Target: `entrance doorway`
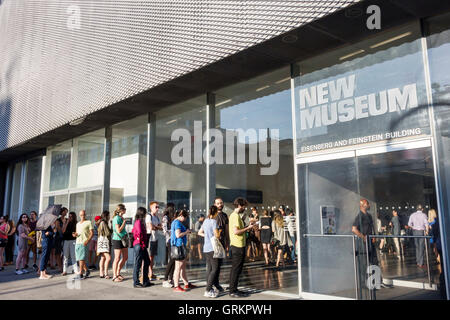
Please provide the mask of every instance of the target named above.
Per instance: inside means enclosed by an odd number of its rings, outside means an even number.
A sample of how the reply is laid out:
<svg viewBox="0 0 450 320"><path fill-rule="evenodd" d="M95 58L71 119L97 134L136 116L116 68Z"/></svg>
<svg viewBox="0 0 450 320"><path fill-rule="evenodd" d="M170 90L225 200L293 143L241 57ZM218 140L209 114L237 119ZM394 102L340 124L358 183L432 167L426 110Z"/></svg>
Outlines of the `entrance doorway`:
<svg viewBox="0 0 450 320"><path fill-rule="evenodd" d="M323 155L297 158L299 197L301 276L302 292L308 294L319 294L336 297L359 299L379 299L440 298L436 288L439 281L439 270L435 255L431 247L427 247L429 269L417 267L415 253L414 239L407 238L400 240L398 248L393 238L389 238L393 231L391 222L394 208L398 215L403 235L412 235L411 230L406 227L411 214L417 210L417 205L422 204L425 214L431 209L437 209L434 172L430 139L362 149ZM364 241L353 236L352 225L359 211L359 202L361 198L368 199L370 206L370 210L376 233L388 237L376 239L378 265L385 283L392 284L392 287L376 290L376 295L370 294L367 283L367 259Z"/></svg>

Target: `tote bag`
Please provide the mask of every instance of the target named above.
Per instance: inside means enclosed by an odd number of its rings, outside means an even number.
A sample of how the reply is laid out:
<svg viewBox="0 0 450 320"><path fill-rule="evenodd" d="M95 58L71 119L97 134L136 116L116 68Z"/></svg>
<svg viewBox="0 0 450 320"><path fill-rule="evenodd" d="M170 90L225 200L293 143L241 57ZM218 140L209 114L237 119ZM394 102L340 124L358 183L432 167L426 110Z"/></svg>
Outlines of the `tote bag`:
<svg viewBox="0 0 450 320"><path fill-rule="evenodd" d="M227 256L226 255L225 251L220 241L214 235L210 240L212 244L213 250L214 251L213 258L222 259L223 259Z"/></svg>

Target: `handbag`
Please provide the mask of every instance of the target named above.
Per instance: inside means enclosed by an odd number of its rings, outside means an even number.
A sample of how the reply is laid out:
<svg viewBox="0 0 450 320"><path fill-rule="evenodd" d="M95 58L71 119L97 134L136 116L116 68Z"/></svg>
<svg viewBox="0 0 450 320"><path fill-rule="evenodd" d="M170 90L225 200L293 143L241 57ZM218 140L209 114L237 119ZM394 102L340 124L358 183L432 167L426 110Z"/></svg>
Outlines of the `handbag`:
<svg viewBox="0 0 450 320"><path fill-rule="evenodd" d="M122 246L125 248L128 248L129 246L130 241L129 240L129 235L127 234L125 234L121 239Z"/></svg>
<svg viewBox="0 0 450 320"><path fill-rule="evenodd" d="M174 260L184 260L186 257L186 250L184 245L180 246L176 246L175 245L171 246L171 258Z"/></svg>
<svg viewBox="0 0 450 320"><path fill-rule="evenodd" d="M212 238L211 236L211 241L214 253L213 256L213 258L219 259L223 259L227 256L226 255L225 251L220 241L214 235Z"/></svg>
<svg viewBox="0 0 450 320"><path fill-rule="evenodd" d="M134 238L133 233L129 233L129 246L127 247L132 248L133 248Z"/></svg>

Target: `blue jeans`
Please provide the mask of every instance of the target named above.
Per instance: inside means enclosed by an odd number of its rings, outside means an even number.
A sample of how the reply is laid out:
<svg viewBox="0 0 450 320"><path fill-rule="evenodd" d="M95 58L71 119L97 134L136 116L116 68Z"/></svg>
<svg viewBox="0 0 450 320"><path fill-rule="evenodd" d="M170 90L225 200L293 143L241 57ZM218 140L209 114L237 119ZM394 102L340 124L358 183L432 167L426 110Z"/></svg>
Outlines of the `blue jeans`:
<svg viewBox="0 0 450 320"><path fill-rule="evenodd" d="M293 249L291 251L291 258L293 262L296 258L296 236L291 236L289 235L290 238L293 244Z"/></svg>
<svg viewBox="0 0 450 320"><path fill-rule="evenodd" d="M142 249L140 245L136 244L133 248L134 250L135 260L133 274L133 279L134 285L136 285L140 283L139 278L140 271L142 264L143 261L144 263L143 274L143 284L149 283L150 282L148 277L150 261L147 250L146 249Z"/></svg>
<svg viewBox="0 0 450 320"><path fill-rule="evenodd" d="M47 266L50 256L51 251L53 247L53 238L51 237L46 237L44 233L46 231L43 231L42 240L42 251L40 263L40 271L42 271L46 270Z"/></svg>

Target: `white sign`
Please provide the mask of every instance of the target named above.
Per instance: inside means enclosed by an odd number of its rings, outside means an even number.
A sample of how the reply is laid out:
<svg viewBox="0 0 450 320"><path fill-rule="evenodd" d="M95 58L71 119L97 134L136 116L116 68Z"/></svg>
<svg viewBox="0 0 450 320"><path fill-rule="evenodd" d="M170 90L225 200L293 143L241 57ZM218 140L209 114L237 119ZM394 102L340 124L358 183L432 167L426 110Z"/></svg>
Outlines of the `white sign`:
<svg viewBox="0 0 450 320"><path fill-rule="evenodd" d="M415 83L407 84L402 87L393 88L355 97L354 95L356 84L356 75L352 74L338 79L322 83L305 88L299 89L300 115L300 130L307 130L355 120L379 116L391 112L402 112L412 108L418 107L417 89Z"/></svg>

